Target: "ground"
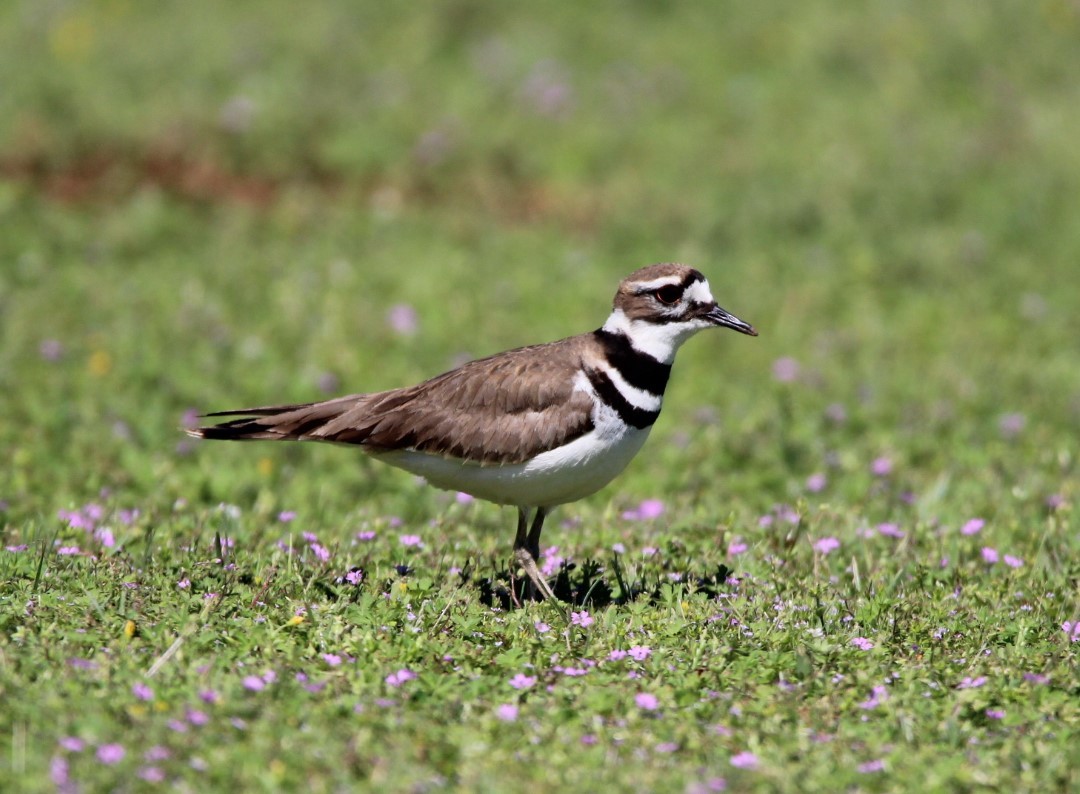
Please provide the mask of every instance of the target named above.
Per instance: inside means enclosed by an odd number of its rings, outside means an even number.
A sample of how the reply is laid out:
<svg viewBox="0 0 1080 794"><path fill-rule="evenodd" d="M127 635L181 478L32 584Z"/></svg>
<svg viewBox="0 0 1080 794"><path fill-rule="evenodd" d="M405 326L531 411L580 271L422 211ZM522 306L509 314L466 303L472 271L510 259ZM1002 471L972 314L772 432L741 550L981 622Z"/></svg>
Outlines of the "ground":
<svg viewBox="0 0 1080 794"><path fill-rule="evenodd" d="M1074 3L951 5L560 3L531 6L460 0L421 9L374 3L142 4L10 2L0 12L0 328L0 778L23 790L550 790L556 785L675 791L1075 790L1079 788L1077 432L1080 421L1080 147L1080 11ZM465 359L599 327L619 279L644 264L682 260L705 272L721 305L758 327L758 339L720 332L694 338L680 354L654 435L627 472L598 495L561 509L547 523L543 563L567 604L523 602L510 575L513 512L435 490L340 446L198 443L181 434L199 412L408 385Z"/></svg>

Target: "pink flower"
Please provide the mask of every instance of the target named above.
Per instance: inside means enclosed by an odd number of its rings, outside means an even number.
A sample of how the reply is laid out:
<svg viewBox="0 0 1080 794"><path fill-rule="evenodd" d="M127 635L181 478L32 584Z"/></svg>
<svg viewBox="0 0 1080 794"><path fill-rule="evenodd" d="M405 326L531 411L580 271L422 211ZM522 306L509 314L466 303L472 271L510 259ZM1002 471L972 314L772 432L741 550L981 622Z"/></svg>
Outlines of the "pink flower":
<svg viewBox="0 0 1080 794"><path fill-rule="evenodd" d="M510 679L509 683L511 687L517 690L524 690L532 688L537 682L537 677L529 676L519 673Z"/></svg>
<svg viewBox="0 0 1080 794"><path fill-rule="evenodd" d="M342 658L340 655L329 653L325 653L321 655L323 659L329 666L334 667L339 666L342 662Z"/></svg>
<svg viewBox="0 0 1080 794"><path fill-rule="evenodd" d="M880 535L897 538L902 538L906 535L895 523L887 522L878 525L877 529Z"/></svg>
<svg viewBox="0 0 1080 794"><path fill-rule="evenodd" d="M814 542L813 549L817 552L826 555L840 548L840 541L834 537L824 537Z"/></svg>
<svg viewBox="0 0 1080 794"><path fill-rule="evenodd" d="M513 704L502 704L496 708L496 715L499 720L506 722L513 722L517 720L519 711L518 706Z"/></svg>
<svg viewBox="0 0 1080 794"><path fill-rule="evenodd" d="M249 675L243 678L242 684L244 688L250 691L260 691L266 687L266 683L261 677L253 675Z"/></svg>
<svg viewBox="0 0 1080 794"><path fill-rule="evenodd" d="M592 625L595 621L585 609L579 612L571 612L571 623L584 628Z"/></svg>
<svg viewBox="0 0 1080 794"><path fill-rule="evenodd" d="M1061 624L1061 628L1062 628L1070 642L1080 642L1080 620L1075 622L1065 621Z"/></svg>
<svg viewBox="0 0 1080 794"><path fill-rule="evenodd" d="M385 678L385 682L391 687L397 688L406 682L414 679L418 676L415 673L408 669L403 668L394 673L392 673Z"/></svg>
<svg viewBox="0 0 1080 794"><path fill-rule="evenodd" d="M548 632L551 630L551 626L542 621L536 621L534 624L534 628L539 634L543 634Z"/></svg>
<svg viewBox="0 0 1080 794"><path fill-rule="evenodd" d="M882 456L875 459L871 465L871 473L878 477L884 477L889 475L893 469L893 463L888 457Z"/></svg>
<svg viewBox="0 0 1080 794"><path fill-rule="evenodd" d="M748 548L748 544L740 537L736 537L728 544L727 553L730 556L737 556L746 552Z"/></svg>
<svg viewBox="0 0 1080 794"><path fill-rule="evenodd" d="M772 373L775 380L782 383L788 383L793 382L798 379L800 372L800 365L793 357L781 357L774 362L772 368Z"/></svg>
<svg viewBox="0 0 1080 794"><path fill-rule="evenodd" d="M805 486L808 491L812 493L817 493L823 490L827 484L827 477L822 473L816 473L811 475L807 478Z"/></svg>
<svg viewBox="0 0 1080 794"><path fill-rule="evenodd" d="M888 699L888 693L885 685L877 685L872 688L872 692L870 698L858 704L859 708L866 710L870 710L875 708Z"/></svg>
<svg viewBox="0 0 1080 794"><path fill-rule="evenodd" d="M455 493L455 499L458 504L468 504L474 501L474 497L468 493L460 492Z"/></svg>
<svg viewBox="0 0 1080 794"><path fill-rule="evenodd" d="M114 765L122 761L126 754L126 750L122 745L114 743L100 745L96 752L96 756L99 762L108 765Z"/></svg>
<svg viewBox="0 0 1080 794"><path fill-rule="evenodd" d="M961 533L964 535L972 535L977 534L982 530L985 525L985 521L980 518L973 518L964 523L964 524L961 528Z"/></svg>
<svg viewBox="0 0 1080 794"><path fill-rule="evenodd" d="M414 308L407 304L402 304L393 305L388 311L386 317L387 323L393 331L402 336L412 336L418 331L418 317Z"/></svg>
<svg viewBox="0 0 1080 794"><path fill-rule="evenodd" d="M1004 719L1006 715L1006 711L1002 709L987 709L985 713L988 718L998 720Z"/></svg>
<svg viewBox="0 0 1080 794"><path fill-rule="evenodd" d="M984 686L988 680L985 676L980 676L978 677L965 677L956 687L956 689L965 689L978 688Z"/></svg>
<svg viewBox="0 0 1080 794"><path fill-rule="evenodd" d="M278 521L284 523L288 523L294 520L297 515L295 511L280 511L277 517Z"/></svg>
<svg viewBox="0 0 1080 794"><path fill-rule="evenodd" d="M851 640L850 644L864 651L867 651L875 647L873 642L866 638L862 637L856 637Z"/></svg>
<svg viewBox="0 0 1080 794"><path fill-rule="evenodd" d="M759 764L759 760L757 756L751 752L747 751L743 751L731 757L730 761L731 765L737 768L753 770L758 768Z"/></svg>
<svg viewBox="0 0 1080 794"><path fill-rule="evenodd" d="M185 577L178 581L176 586L180 589L185 590L190 588L191 584L190 579Z"/></svg>
<svg viewBox="0 0 1080 794"><path fill-rule="evenodd" d="M417 535L402 535L398 537L400 542L403 546L410 547L422 547L423 543L421 537Z"/></svg>
<svg viewBox="0 0 1080 794"><path fill-rule="evenodd" d="M132 685L132 693L138 700L149 701L154 698L154 692L148 685L140 681Z"/></svg>
<svg viewBox="0 0 1080 794"><path fill-rule="evenodd" d="M869 761L859 765L857 770L861 773L865 774L884 771L885 767L884 761L880 758L875 760Z"/></svg>
<svg viewBox="0 0 1080 794"><path fill-rule="evenodd" d="M608 656L608 661L620 661L627 657L628 653L624 650L612 650Z"/></svg>
<svg viewBox="0 0 1080 794"><path fill-rule="evenodd" d="M635 696L635 704L639 708L646 711L653 711L659 709L659 702L656 696L650 693L640 693Z"/></svg>
<svg viewBox="0 0 1080 794"><path fill-rule="evenodd" d="M647 646L635 645L630 648L628 654L629 652L630 657L636 661L643 661L651 655L651 648Z"/></svg>
<svg viewBox="0 0 1080 794"><path fill-rule="evenodd" d="M1017 568L1022 567L1024 563L1023 559L1015 556L1006 554L1003 558L1006 565L1012 568Z"/></svg>
<svg viewBox="0 0 1080 794"><path fill-rule="evenodd" d="M983 547L981 551L981 556L985 563L992 564L997 563L999 559L998 551L991 547Z"/></svg>
<svg viewBox="0 0 1080 794"><path fill-rule="evenodd" d="M355 536L357 540L362 541L370 541L376 538L376 532L371 530L363 530L358 532L357 532Z"/></svg>
<svg viewBox="0 0 1080 794"><path fill-rule="evenodd" d="M665 505L661 500L653 499L648 499L643 501L635 508L622 513L623 520L649 520L657 518L662 515L665 509Z"/></svg>

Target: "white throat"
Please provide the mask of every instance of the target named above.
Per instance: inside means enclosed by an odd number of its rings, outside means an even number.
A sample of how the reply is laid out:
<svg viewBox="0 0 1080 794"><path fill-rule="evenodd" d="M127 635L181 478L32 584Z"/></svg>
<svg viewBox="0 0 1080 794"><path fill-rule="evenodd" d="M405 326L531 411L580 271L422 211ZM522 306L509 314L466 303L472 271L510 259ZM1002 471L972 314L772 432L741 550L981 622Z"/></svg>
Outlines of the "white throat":
<svg viewBox="0 0 1080 794"><path fill-rule="evenodd" d="M612 333L620 333L626 335L635 349L648 355L665 364L671 365L680 346L697 332L711 326L708 322L699 320L684 322L652 323L642 320L629 320L621 309L615 309L603 326L603 330Z"/></svg>

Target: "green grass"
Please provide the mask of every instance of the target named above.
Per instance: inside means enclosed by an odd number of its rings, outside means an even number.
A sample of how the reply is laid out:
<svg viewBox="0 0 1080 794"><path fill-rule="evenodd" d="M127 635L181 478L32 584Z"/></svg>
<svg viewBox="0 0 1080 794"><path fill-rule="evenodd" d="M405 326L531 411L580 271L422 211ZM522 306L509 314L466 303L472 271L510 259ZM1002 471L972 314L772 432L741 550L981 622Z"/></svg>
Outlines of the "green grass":
<svg viewBox="0 0 1080 794"><path fill-rule="evenodd" d="M1078 621L1077 429L1080 422L1080 149L1079 14L1072 3L948 5L556 3L536 8L465 0L423 9L387 4L143 4L100 2L4 4L0 23L0 371L0 780L16 790L223 790L551 790L554 786L676 791L743 790L1067 790L1079 788L1078 650L1061 624ZM568 608L500 601L514 528L511 511L458 501L344 448L190 443L178 430L190 412L407 385L461 359L592 329L604 320L617 279L648 263L675 259L704 270L722 305L759 327L759 339L719 333L693 339L679 355L664 412L644 452L608 490L555 513L544 540L576 563L567 583L581 587L595 560L593 602ZM385 316L399 302L417 310L417 334L395 334ZM646 498L664 502L658 519L622 517ZM777 378L784 358L798 363L794 380Z"/></svg>

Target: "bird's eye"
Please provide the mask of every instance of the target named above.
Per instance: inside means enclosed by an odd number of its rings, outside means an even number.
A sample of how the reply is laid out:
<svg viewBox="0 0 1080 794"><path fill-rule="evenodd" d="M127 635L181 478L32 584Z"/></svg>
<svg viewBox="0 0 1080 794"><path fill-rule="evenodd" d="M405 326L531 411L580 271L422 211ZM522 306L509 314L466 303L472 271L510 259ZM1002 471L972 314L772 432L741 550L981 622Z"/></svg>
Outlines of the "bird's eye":
<svg viewBox="0 0 1080 794"><path fill-rule="evenodd" d="M654 294L657 300L663 304L668 305L674 305L679 301L682 295L682 291L679 287L672 285L667 285L656 290Z"/></svg>

